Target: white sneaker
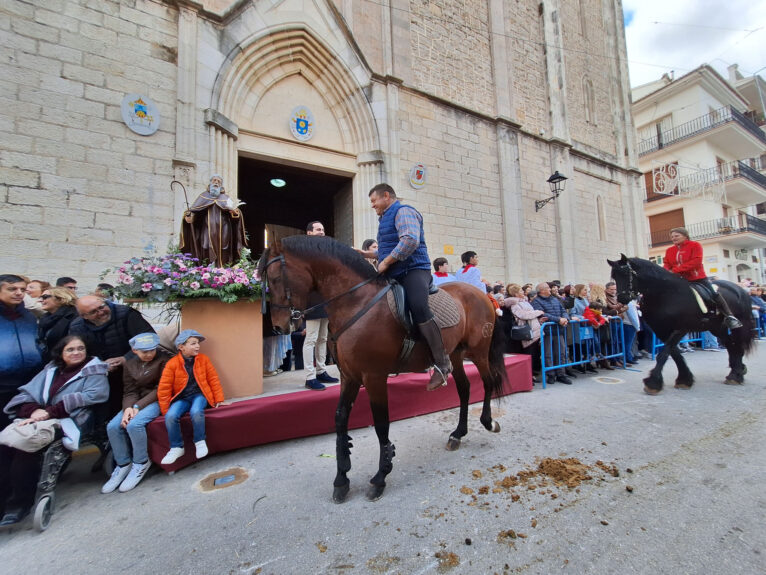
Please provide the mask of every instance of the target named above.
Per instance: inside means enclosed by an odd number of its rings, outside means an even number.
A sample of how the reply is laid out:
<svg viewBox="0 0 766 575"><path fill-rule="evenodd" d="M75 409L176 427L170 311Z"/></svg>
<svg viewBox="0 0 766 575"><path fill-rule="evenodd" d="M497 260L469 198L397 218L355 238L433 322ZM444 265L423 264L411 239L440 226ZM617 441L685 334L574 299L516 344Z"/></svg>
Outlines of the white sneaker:
<svg viewBox="0 0 766 575"><path fill-rule="evenodd" d="M151 461L147 459L147 462L142 464L133 463L131 467L130 472L123 482L119 485L119 492L126 492L135 488L142 479L151 466Z"/></svg>
<svg viewBox="0 0 766 575"><path fill-rule="evenodd" d="M169 451L161 461L161 465L169 465L173 463L185 454L185 449L182 447L171 447Z"/></svg>
<svg viewBox="0 0 766 575"><path fill-rule="evenodd" d="M201 459L205 457L208 453L208 448L205 440L200 440L202 441L195 442L196 454L196 459Z"/></svg>
<svg viewBox="0 0 766 575"><path fill-rule="evenodd" d="M102 486L101 491L104 495L113 492L125 479L131 471L131 465L126 465L124 466L115 466L109 480Z"/></svg>

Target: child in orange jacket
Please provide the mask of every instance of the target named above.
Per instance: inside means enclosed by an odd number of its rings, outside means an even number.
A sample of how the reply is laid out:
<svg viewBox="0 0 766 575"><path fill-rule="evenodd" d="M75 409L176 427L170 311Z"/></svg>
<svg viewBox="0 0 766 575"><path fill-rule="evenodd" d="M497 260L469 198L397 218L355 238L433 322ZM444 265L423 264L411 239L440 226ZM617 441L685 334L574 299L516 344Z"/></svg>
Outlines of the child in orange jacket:
<svg viewBox="0 0 766 575"><path fill-rule="evenodd" d="M204 409L209 405L217 408L225 399L218 375L209 358L200 352L200 343L206 339L196 330L188 329L183 331L176 337L175 344L180 353L167 362L158 385L157 394L161 413L165 416L165 422L169 437L170 449L160 463L164 465L172 464L185 453L180 425L180 419L185 413L190 412L197 460L205 457L208 453L205 431Z"/></svg>

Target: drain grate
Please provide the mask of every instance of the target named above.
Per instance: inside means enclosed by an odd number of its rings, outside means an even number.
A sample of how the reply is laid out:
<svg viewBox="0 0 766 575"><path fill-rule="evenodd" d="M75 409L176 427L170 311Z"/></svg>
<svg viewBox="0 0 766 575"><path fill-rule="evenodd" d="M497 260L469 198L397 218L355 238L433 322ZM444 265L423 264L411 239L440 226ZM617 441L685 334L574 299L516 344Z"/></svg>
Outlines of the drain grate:
<svg viewBox="0 0 766 575"><path fill-rule="evenodd" d="M618 378L602 376L600 377L593 378L597 381L601 383L608 384L615 384L624 383L624 380Z"/></svg>
<svg viewBox="0 0 766 575"><path fill-rule="evenodd" d="M200 482L200 487L202 491L211 491L225 488L242 483L249 477L248 473L241 467L235 467L211 474L204 478Z"/></svg>

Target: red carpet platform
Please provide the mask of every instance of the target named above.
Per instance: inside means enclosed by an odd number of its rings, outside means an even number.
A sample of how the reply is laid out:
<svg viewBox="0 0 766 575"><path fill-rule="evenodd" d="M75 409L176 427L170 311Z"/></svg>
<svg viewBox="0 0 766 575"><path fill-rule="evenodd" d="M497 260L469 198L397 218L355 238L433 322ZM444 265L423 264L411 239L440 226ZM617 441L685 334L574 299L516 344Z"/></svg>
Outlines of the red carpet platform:
<svg viewBox="0 0 766 575"><path fill-rule="evenodd" d="M242 401L206 411L206 430L209 453L214 453L301 437L323 434L334 431L334 417L341 387L335 384L324 391L303 391ZM450 376L447 388L432 392L425 391L429 375L425 373L408 373L388 379L390 420L395 421L456 407L460 404L453 380ZM509 381L502 395L532 390L531 358L525 354L504 358ZM148 425L149 454L152 461L158 464L169 449L168 437L163 417L159 417ZM371 426L373 422L366 390L362 387L350 418L350 429ZM189 415L182 418L182 430L185 442L186 454L171 466L160 466L166 471L173 471L191 464L196 460ZM483 385L474 364L465 364L465 370L471 383L471 402L481 401L483 397Z"/></svg>

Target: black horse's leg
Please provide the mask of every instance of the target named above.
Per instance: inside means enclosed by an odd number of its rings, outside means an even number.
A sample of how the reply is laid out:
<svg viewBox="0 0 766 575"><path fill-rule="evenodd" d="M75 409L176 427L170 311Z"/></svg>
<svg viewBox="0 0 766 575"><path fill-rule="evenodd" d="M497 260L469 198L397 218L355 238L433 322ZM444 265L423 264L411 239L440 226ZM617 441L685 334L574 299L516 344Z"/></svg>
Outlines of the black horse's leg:
<svg viewBox="0 0 766 575"><path fill-rule="evenodd" d="M644 391L650 395L657 395L662 390L663 384L662 371L671 351L673 350L686 333L679 331L674 331L667 339L664 346L657 357L655 365L650 372L649 376L643 380L644 384Z"/></svg>
<svg viewBox="0 0 766 575"><path fill-rule="evenodd" d="M389 417L386 379L386 375L381 378L365 378L364 384L370 399L370 403L374 424L380 447L379 466L377 473L371 478L369 487L366 495L368 500L373 501L380 499L386 487L385 478L391 472L393 467L392 460L395 455L395 446L389 441Z"/></svg>
<svg viewBox="0 0 766 575"><path fill-rule="evenodd" d="M336 435L336 450L337 472L334 482L333 499L334 503L341 503L345 501L349 491L349 481L347 474L351 467L351 438L348 434L348 426L349 416L360 387L358 383L350 383L345 380L342 384L342 389L335 415Z"/></svg>
<svg viewBox="0 0 766 575"><path fill-rule="evenodd" d="M726 341L726 347L728 352L730 372L724 380L724 384L731 385L740 385L744 383L744 376L746 372L746 368L743 362L744 352L742 344L736 334L731 334Z"/></svg>
<svg viewBox="0 0 766 575"><path fill-rule="evenodd" d="M683 356L677 346L673 346L670 350L670 355L674 361L678 369L678 373L674 387L677 389L690 390L694 383L694 377L687 365Z"/></svg>
<svg viewBox="0 0 766 575"><path fill-rule="evenodd" d="M447 450L454 451L459 449L462 439L467 433L467 424L468 406L470 391L470 383L464 370L462 354L454 354L450 357L453 367L452 375L455 381L460 403L458 424L454 431L450 434L446 447Z"/></svg>

